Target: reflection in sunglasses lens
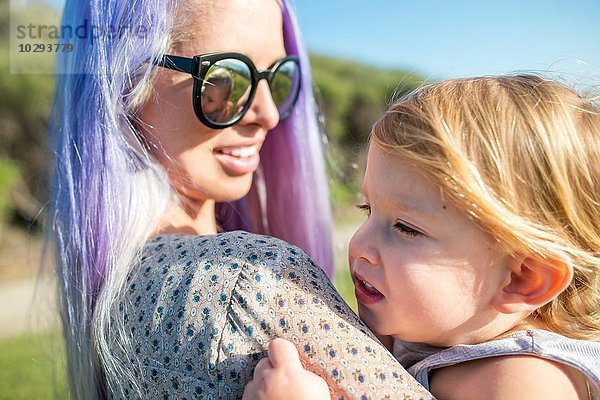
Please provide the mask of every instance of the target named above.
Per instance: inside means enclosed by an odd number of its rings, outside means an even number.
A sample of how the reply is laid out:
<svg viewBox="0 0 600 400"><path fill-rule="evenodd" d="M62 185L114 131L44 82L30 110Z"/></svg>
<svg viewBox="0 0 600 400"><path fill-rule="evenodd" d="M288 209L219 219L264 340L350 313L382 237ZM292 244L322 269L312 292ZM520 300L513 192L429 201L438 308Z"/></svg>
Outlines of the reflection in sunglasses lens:
<svg viewBox="0 0 600 400"><path fill-rule="evenodd" d="M224 59L215 63L207 72L202 85L202 96L201 100L202 110L207 119L216 123L227 123L236 117L243 109L250 91L251 73L249 67L242 61L235 59Z"/></svg>
<svg viewBox="0 0 600 400"><path fill-rule="evenodd" d="M232 58L217 61L211 66L204 77L201 88L201 106L203 114L211 123L226 124L238 117L245 110L252 87L252 73L249 66L243 61ZM271 95L282 119L287 117L292 109L300 87L300 72L299 67L295 61L289 60L279 65L273 74L270 84Z"/></svg>
<svg viewBox="0 0 600 400"><path fill-rule="evenodd" d="M278 108L281 117L285 118L293 106L296 95L299 89L300 81L300 72L298 66L295 62L290 60L281 64L275 72L270 86L272 95L274 102Z"/></svg>

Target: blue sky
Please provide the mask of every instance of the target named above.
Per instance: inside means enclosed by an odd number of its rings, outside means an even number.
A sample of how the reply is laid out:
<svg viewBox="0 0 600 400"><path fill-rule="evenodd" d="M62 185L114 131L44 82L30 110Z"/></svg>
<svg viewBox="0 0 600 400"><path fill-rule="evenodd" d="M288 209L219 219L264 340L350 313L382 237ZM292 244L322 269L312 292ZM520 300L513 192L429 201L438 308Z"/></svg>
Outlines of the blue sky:
<svg viewBox="0 0 600 400"><path fill-rule="evenodd" d="M380 67L404 69L434 79L524 71L553 72L571 81L583 80L596 86L600 81L600 0L506 0L502 1L432 0L293 0L307 47L314 52L355 60ZM60 6L64 0L46 0Z"/></svg>
<svg viewBox="0 0 600 400"><path fill-rule="evenodd" d="M435 79L525 71L553 71L569 80L581 78L600 83L600 0L528 0L488 1L396 0L392 1L374 0L295 0L299 23L303 30L305 43L310 51L347 58L383 67L404 69Z"/></svg>

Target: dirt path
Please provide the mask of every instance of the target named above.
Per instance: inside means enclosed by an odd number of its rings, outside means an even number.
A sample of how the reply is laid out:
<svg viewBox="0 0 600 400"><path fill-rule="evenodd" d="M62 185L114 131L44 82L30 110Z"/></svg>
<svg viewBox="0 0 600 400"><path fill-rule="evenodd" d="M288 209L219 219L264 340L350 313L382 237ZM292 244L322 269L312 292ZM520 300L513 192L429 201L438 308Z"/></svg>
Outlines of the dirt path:
<svg viewBox="0 0 600 400"><path fill-rule="evenodd" d="M44 240L40 234L32 235L22 229L4 225L2 229L0 239L0 339L28 332L32 333L58 329L58 319L56 314L54 285L48 274L40 275L40 256Z"/></svg>
<svg viewBox="0 0 600 400"><path fill-rule="evenodd" d="M33 333L59 330L58 317L56 311L53 284L47 280L42 279L39 283L34 279L29 279L0 282L0 303L2 307L0 311L0 339L25 333Z"/></svg>

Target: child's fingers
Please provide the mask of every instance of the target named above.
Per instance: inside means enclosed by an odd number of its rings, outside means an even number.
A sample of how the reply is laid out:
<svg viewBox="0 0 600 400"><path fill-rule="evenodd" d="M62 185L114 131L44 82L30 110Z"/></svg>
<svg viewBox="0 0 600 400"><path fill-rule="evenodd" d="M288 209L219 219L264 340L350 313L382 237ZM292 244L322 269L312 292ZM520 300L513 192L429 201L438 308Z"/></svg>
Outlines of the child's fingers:
<svg viewBox="0 0 600 400"><path fill-rule="evenodd" d="M269 362L269 358L265 357L258 362L254 370L253 380L254 379L258 379L264 376L267 372L273 368L270 361Z"/></svg>
<svg viewBox="0 0 600 400"><path fill-rule="evenodd" d="M253 380L246 384L246 385L244 389L242 400L253 400L257 398L258 389L257 384L258 386L257 381Z"/></svg>
<svg viewBox="0 0 600 400"><path fill-rule="evenodd" d="M276 338L269 343L268 350L268 357L273 368L283 367L294 368L303 368L297 351L294 345L290 342L284 339Z"/></svg>

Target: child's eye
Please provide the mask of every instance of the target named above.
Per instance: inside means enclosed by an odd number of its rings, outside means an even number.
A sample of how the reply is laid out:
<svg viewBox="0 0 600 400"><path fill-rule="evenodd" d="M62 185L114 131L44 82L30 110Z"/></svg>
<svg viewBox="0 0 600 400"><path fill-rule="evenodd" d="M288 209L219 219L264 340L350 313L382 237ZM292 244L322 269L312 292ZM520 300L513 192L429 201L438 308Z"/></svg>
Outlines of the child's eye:
<svg viewBox="0 0 600 400"><path fill-rule="evenodd" d="M368 216L370 216L371 212L371 206L367 203L363 203L365 204L360 204L356 205L357 208L361 210Z"/></svg>
<svg viewBox="0 0 600 400"><path fill-rule="evenodd" d="M394 224L394 228L401 232L402 234L415 237L422 235L422 233L399 221L398 221Z"/></svg>

